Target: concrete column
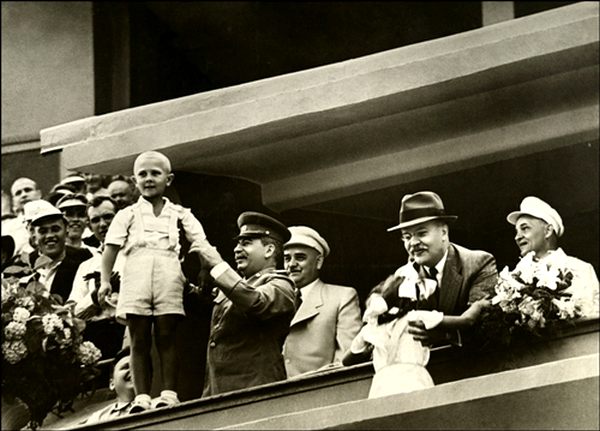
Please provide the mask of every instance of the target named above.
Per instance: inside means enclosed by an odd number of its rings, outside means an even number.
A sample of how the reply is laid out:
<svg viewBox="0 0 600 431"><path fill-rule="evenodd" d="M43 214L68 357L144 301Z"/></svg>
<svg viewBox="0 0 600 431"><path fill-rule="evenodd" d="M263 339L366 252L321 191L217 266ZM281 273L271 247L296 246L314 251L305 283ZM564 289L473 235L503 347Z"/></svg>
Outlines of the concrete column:
<svg viewBox="0 0 600 431"><path fill-rule="evenodd" d="M514 19L514 1L482 1L482 25L485 26L508 20Z"/></svg>

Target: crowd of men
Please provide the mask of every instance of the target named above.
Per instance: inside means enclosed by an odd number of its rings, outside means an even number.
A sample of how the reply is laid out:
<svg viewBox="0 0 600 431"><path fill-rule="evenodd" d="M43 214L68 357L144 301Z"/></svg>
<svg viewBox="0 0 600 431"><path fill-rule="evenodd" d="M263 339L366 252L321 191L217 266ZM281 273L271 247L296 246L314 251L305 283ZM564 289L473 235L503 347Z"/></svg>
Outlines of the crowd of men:
<svg viewBox="0 0 600 431"><path fill-rule="evenodd" d="M209 294L213 307L203 397L301 376L340 365L363 324L357 291L352 287L329 284L320 279L320 273L333 246L310 226L287 226L269 215L245 211L238 218L239 233L234 251L235 269L223 260L217 250L208 243L197 245L190 251L199 253L206 270L210 272L212 289ZM129 177L117 176L103 183L101 175L67 175L44 199L36 182L26 177L14 180L9 194L2 193L2 278L9 281L35 274L52 294L57 294L63 302L74 302L76 314L87 321L85 336L100 348L104 358L116 358L115 374L125 367L123 348L128 348L125 327L116 320L114 308L115 297L98 298L104 241L116 213L142 199ZM408 264L424 277L434 280L436 289L420 307L429 310L437 310L449 316L459 316L475 301L492 296L498 275L494 257L490 253L468 249L450 241L450 227L457 217L446 214L442 199L434 192L419 192L402 197L398 224L388 230L398 235L409 256ZM532 251L540 261L564 256L574 274L573 286L589 296L588 315L598 315L598 279L592 265L565 254L557 243L565 230L560 215L547 203L535 197L526 197L518 210L508 215L507 221L516 226L515 240L522 256ZM428 330L421 321L410 322L409 333L427 346L443 343L464 344L465 336L458 331ZM122 415L134 396L128 383L126 394L94 417L103 419ZM118 253L111 279L113 293L118 292L119 275L127 259ZM389 297L391 283L382 283L377 288Z"/></svg>

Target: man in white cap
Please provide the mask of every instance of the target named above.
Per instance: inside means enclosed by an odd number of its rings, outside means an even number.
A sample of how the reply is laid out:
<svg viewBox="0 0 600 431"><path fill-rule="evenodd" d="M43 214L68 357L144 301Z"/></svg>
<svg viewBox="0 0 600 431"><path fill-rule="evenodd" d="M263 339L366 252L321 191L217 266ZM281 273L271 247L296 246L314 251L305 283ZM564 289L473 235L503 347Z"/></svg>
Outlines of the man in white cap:
<svg viewBox="0 0 600 431"><path fill-rule="evenodd" d="M66 246L66 222L61 211L45 200L41 200L25 203L24 212L29 219L36 239L39 255L33 264L33 269L39 276L39 281L46 286L50 293L59 295L64 303L71 291L75 274L81 262L90 257L90 253L82 254L78 250Z"/></svg>
<svg viewBox="0 0 600 431"><path fill-rule="evenodd" d="M67 237L66 242L69 246L80 249L81 248L87 249L93 254L98 252L97 248L89 246L83 242L83 236L88 236L91 232L88 226L88 218L86 212L88 201L85 195L81 194L67 194L57 201L56 207L60 209L64 216L67 223Z"/></svg>
<svg viewBox="0 0 600 431"><path fill-rule="evenodd" d="M324 283L318 278L325 259L330 254L330 248L326 240L315 230L306 226L290 226L291 238L284 246L284 265L290 276L301 291L302 302L290 324L290 332L286 339L283 351L288 378L336 364L340 365L345 352L362 326L357 292L354 288Z"/></svg>
<svg viewBox="0 0 600 431"><path fill-rule="evenodd" d="M546 202L534 196L528 196L522 200L519 211L513 211L507 217L507 221L515 226L515 241L520 250L521 257L534 252L535 259L550 264L555 263L570 270L574 277L569 291L575 295L580 295L585 299L582 313L587 316L599 314L598 309L599 282L594 269L592 265L577 258L567 255L558 245L558 240L564 233L564 227L562 219L558 212Z"/></svg>

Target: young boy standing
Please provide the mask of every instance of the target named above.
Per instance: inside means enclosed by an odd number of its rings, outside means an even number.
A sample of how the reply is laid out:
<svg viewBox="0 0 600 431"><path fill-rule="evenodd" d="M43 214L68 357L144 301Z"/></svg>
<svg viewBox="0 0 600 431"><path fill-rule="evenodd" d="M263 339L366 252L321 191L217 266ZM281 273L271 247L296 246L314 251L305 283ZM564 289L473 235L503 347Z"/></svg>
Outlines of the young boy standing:
<svg viewBox="0 0 600 431"><path fill-rule="evenodd" d="M175 335L176 327L180 317L184 315L183 300L184 277L179 260L179 225L193 246L203 242L210 247L202 226L189 210L173 203L162 195L173 180L170 161L165 155L155 151L148 151L139 155L134 163L134 178L141 195L137 203L127 207L117 213L107 232L102 260L101 285L98 296L100 302L111 292L110 277L118 250L126 257L119 295L116 311L116 317L126 322L131 341L131 365L136 396L129 412L134 413L149 409L169 406L179 402L176 390L176 377L177 373ZM151 366L152 324L163 378L161 395L153 402L150 397L151 381Z"/></svg>

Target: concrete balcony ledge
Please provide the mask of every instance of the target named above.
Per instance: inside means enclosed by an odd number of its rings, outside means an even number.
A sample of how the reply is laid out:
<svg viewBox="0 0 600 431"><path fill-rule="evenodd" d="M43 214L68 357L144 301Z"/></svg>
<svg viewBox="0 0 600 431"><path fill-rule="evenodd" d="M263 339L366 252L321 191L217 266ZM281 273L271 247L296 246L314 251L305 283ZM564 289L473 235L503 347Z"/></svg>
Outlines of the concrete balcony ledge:
<svg viewBox="0 0 600 431"><path fill-rule="evenodd" d="M41 130L42 153L63 149L63 162L67 169L104 173L129 173L135 156L146 149L162 150L171 158L175 170L242 178L262 185L265 204L279 210L345 195L355 186L362 192L412 177L426 166L443 166L446 162L429 158L438 142L453 147L453 139L475 132L492 133L476 139L497 140L493 132L502 128L504 136L521 136L522 132L516 124L546 119L532 125L538 131L552 124L569 124L574 116L562 115L566 110L583 109L574 117L584 119L565 133L584 139L597 135L597 89L598 48L598 4L593 2L583 2L455 35L308 70L80 120ZM487 149L477 147L458 152L472 164L489 162L484 156L493 154L496 159L506 157L514 149L501 145ZM402 177L378 168L389 165L388 155L420 161ZM349 168L358 173L339 183L339 170L347 172ZM288 187L305 180L310 180L310 189ZM567 107L560 97L561 93L572 94ZM523 146L537 144L536 138L531 137ZM549 93L559 93L556 97L545 100ZM461 168L447 164L447 170ZM490 102L497 99L501 108ZM482 130L472 130L479 123Z"/></svg>
<svg viewBox="0 0 600 431"><path fill-rule="evenodd" d="M429 408L444 409L466 403L462 408L483 403L489 410L488 415L495 414L488 401L512 395L527 396L542 387L540 391L573 384L581 390L593 391L598 379L597 367L588 367L589 363L597 362L600 340L598 336L599 321L595 318L579 321L576 326L567 328L555 338L519 345L507 351L494 350L477 354L448 346L433 350L427 367L437 386L419 393L415 402L411 394L398 395L398 402L383 417L415 413L421 421ZM370 361L360 364L314 373L283 381L217 395L212 397L188 401L168 409L123 417L98 424L96 428L117 430L132 429L214 429L230 427L262 429L320 429L333 426L336 419L339 426L352 424L360 418L367 420L376 419L370 414L371 406L384 406L386 401L366 400L374 371ZM53 423L50 429L89 429L95 426L77 426L76 417ZM571 373L563 373L567 363L587 366L583 376L578 369ZM573 403L570 392L562 395L567 403ZM387 427L380 423L357 429ZM437 428L447 428L440 421ZM282 425L289 416L288 425ZM508 387L502 382L511 382ZM438 416L443 420L445 413Z"/></svg>

